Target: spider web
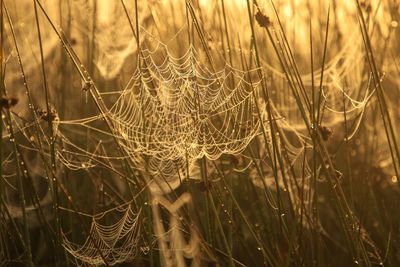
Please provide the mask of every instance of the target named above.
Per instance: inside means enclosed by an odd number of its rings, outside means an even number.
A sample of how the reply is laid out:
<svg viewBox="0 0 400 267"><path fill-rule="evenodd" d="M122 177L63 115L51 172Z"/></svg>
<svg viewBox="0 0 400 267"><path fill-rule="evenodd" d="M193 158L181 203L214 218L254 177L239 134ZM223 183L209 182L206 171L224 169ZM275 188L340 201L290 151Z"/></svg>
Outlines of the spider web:
<svg viewBox="0 0 400 267"><path fill-rule="evenodd" d="M353 136L357 130L365 109L375 90L369 82L366 86L364 81L369 78L364 76L365 68L362 38L359 34L353 34L347 41L336 55L324 66L322 86L319 86L322 75L322 69L315 70L313 74L307 73L301 75L301 80L307 90L308 97L311 97L312 85L312 77L314 77L314 89L315 95L318 95L321 87L321 104L324 108L323 121L323 126L332 127L344 122L345 117L343 113L346 113L346 120L358 120L349 136ZM265 75L268 82L274 85L272 96L274 105L282 118L288 121L292 129L301 130L305 130L306 126L298 110L296 101L289 89L289 84L284 73L277 68L264 61L263 66L265 70Z"/></svg>
<svg viewBox="0 0 400 267"><path fill-rule="evenodd" d="M142 50L141 63L124 89L120 91L100 93L100 96L105 103L111 103L109 108L100 115L80 120L59 121L61 125L71 125L82 126L117 140L124 152L126 158L133 162L135 167L147 175L151 188L158 192L165 190L169 191L179 185L178 180L188 175L187 170L192 169L196 160L205 156L212 161L224 154L239 154L259 132L259 121L256 113L255 98L260 88L260 79L257 79L255 70L244 72L227 65L222 70L214 71L207 68L198 60L199 56L192 45L182 57L173 57L164 44L160 43L155 50ZM114 130L111 134L93 125L106 116ZM81 168L79 164L69 161L65 149L59 156L65 164L71 168ZM57 135L67 144L75 148L79 148L60 131ZM165 56L162 62L155 62L161 52ZM95 157L100 151L94 150L89 157ZM119 96L116 101L109 101L115 95ZM86 162L84 168L91 166L90 162ZM80 149L78 153L85 153L84 149Z"/></svg>
<svg viewBox="0 0 400 267"><path fill-rule="evenodd" d="M155 230L161 241L166 262L182 261L183 257L194 258L197 238L194 234L193 244L186 244L178 230L182 226L174 219L178 214L161 195L177 188L183 179L192 174L196 167L196 161L204 157L214 161L224 154L240 154L254 138L258 139L262 147L273 149L271 132L267 131L266 141L261 135L259 119L256 114L256 100L262 108L262 122L268 121L264 100L259 97L261 83L256 70L241 71L226 63L222 69L215 70L201 53L192 46L179 56L174 56L165 44L159 42L154 50L145 49L141 51L140 64L123 90L101 92L98 97L110 107L90 117L69 120L57 118L53 123L59 147L57 151L57 160L70 170L88 170L97 166L105 166L119 174L123 166L122 160L129 160L136 169L145 175L157 203L167 208L171 214L171 230L159 228ZM324 125L332 127L344 121L344 110L348 120L360 120L374 89L362 84L369 78L365 76L361 37L354 33L335 57L325 65L322 95L325 107ZM137 252L138 225L137 220L139 215L134 213L129 204L115 210L121 217L116 223L106 223L108 212L93 216L89 234L82 245L72 242L64 234L64 248L82 264L103 265L105 259L110 265L132 260ZM88 10L94 9L85 1L74 1L73 13L77 16L73 23L75 28L81 30L80 34L95 40L97 55L93 60L104 79L113 79L120 73L127 58L138 50L122 8L112 8L113 17L108 21L102 22L101 27L93 27L86 16L79 17L81 5ZM278 142L276 150L284 143L294 166L310 143L310 139L302 134L305 128L298 111L296 101L291 95L284 73L276 66L263 61L264 76L273 87L271 106L279 128L284 129ZM30 52L37 58L38 48L28 46L37 35L23 30L26 37L22 49L25 59ZM263 177L268 186L272 186L269 156L263 151L258 161L267 175ZM58 41L55 35L44 32L43 37L46 41L45 59L49 57ZM27 73L34 72L39 64L37 60L23 62ZM125 155L119 155L111 151L110 144L116 138ZM19 131L26 135L26 140L30 139L32 126L18 125ZM88 146L76 141L86 134L89 129L92 134ZM312 74L300 75L306 87L310 89ZM111 132L104 126L104 119L110 121L115 131ZM32 16L23 17L25 25L34 24ZM315 81L321 80L321 70L317 70L313 73ZM295 184L290 184L291 197L296 198ZM356 123L350 136L354 135L360 124ZM49 139L44 135L45 145L49 146ZM188 203L188 196L181 201ZM309 170L306 165L306 179Z"/></svg>
<svg viewBox="0 0 400 267"><path fill-rule="evenodd" d="M124 262L128 262L133 260L137 253L140 230L138 220L140 212L136 213L132 210L130 203L124 205L102 213L93 216L89 233L83 245L76 244L68 240L67 236L63 233L63 246L74 258L86 264L99 266L104 264L113 265ZM102 223L111 212L122 214L122 217L115 223L106 225Z"/></svg>

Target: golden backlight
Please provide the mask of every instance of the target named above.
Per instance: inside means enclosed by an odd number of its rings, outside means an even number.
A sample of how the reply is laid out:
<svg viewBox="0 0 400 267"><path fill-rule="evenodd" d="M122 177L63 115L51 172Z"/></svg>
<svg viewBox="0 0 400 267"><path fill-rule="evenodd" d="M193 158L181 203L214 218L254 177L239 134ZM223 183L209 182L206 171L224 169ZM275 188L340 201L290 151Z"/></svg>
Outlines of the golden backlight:
<svg viewBox="0 0 400 267"><path fill-rule="evenodd" d="M400 198L400 94L399 3L395 0L23 0L0 0L0 128L2 135L0 150L0 266L195 266L400 266L400 218L397 208Z"/></svg>

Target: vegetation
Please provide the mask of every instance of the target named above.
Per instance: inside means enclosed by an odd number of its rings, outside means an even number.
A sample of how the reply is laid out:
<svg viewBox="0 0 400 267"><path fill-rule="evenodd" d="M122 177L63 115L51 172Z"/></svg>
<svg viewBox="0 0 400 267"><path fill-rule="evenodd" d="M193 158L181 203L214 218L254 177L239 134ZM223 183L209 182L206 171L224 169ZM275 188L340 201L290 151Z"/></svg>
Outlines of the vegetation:
<svg viewBox="0 0 400 267"><path fill-rule="evenodd" d="M313 1L309 0L159 0L143 1L69 0L65 1L25 0L0 0L0 77L1 141L0 150L0 266L367 266L400 266L400 213L396 210L400 199L399 72L399 3L394 0Z"/></svg>

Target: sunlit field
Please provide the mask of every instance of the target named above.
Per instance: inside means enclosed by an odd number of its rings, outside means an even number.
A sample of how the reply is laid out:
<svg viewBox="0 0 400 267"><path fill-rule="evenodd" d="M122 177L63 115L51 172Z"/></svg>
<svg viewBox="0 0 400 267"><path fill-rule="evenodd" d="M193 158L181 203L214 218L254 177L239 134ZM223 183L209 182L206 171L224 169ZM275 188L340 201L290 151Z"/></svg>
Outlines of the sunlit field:
<svg viewBox="0 0 400 267"><path fill-rule="evenodd" d="M2 137L0 148L0 266L194 266L306 266L400 266L400 3L396 0L49 0L0 0L0 60L0 126Z"/></svg>

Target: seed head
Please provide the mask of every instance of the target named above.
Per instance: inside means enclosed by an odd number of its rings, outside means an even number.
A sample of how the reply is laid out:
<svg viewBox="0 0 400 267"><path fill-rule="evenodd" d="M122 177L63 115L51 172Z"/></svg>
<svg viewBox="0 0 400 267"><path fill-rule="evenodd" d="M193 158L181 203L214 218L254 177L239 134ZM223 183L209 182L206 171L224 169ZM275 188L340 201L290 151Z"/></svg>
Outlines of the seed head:
<svg viewBox="0 0 400 267"><path fill-rule="evenodd" d="M14 97L3 97L1 98L0 99L0 107L2 108L9 109L14 106L18 103L18 99Z"/></svg>
<svg viewBox="0 0 400 267"><path fill-rule="evenodd" d="M261 27L266 28L270 26L271 25L271 21L269 17L264 14L260 11L258 11L255 16L256 21L257 21L260 26Z"/></svg>
<svg viewBox="0 0 400 267"><path fill-rule="evenodd" d="M368 0L361 0L360 3L360 7L368 13L370 13L372 11L372 7L370 1Z"/></svg>
<svg viewBox="0 0 400 267"><path fill-rule="evenodd" d="M325 126L323 126L319 125L318 128L321 134L322 138L324 141L328 141L328 139L332 136L333 132L331 129Z"/></svg>
<svg viewBox="0 0 400 267"><path fill-rule="evenodd" d="M212 186L211 182L207 180L208 181L201 181L196 184L198 189L200 190L198 191L205 192L211 190Z"/></svg>
<svg viewBox="0 0 400 267"><path fill-rule="evenodd" d="M37 112L38 117L43 120L49 122L53 122L58 116L56 111L53 107L52 109L51 107L50 114L44 109L38 109Z"/></svg>

